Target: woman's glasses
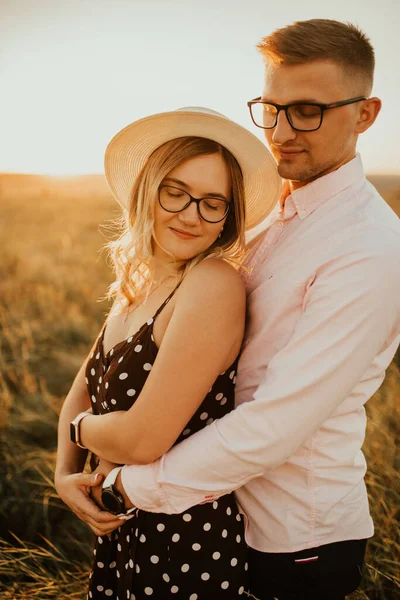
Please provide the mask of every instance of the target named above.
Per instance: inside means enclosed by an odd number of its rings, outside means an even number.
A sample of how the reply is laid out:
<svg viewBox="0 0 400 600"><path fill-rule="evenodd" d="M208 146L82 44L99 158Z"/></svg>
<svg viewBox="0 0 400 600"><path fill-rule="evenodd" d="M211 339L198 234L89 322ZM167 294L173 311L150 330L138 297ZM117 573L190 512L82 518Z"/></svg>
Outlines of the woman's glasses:
<svg viewBox="0 0 400 600"><path fill-rule="evenodd" d="M230 209L230 202L214 197L207 197L198 199L193 197L187 192L179 188L167 185L161 185L159 189L159 203L162 208L168 212L174 213L178 213L186 209L192 202L196 203L199 216L205 221L211 223L217 223L223 220L227 215Z"/></svg>

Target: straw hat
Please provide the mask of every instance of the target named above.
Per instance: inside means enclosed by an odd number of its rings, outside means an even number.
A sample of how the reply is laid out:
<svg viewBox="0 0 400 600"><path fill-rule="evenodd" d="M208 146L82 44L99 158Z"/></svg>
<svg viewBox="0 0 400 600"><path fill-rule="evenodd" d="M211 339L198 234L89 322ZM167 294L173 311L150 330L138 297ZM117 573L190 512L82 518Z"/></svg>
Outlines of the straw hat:
<svg viewBox="0 0 400 600"><path fill-rule="evenodd" d="M243 172L246 209L246 230L253 228L262 222L272 210L278 200L281 189L281 180L278 174L276 165L270 153L260 140L246 129L217 112L204 107L189 107L157 114L133 122L115 135L108 145L105 155L105 174L108 185L114 197L124 208L128 207L134 182L151 154L161 145L173 139L186 136L196 136L213 140L225 147L237 160Z"/></svg>

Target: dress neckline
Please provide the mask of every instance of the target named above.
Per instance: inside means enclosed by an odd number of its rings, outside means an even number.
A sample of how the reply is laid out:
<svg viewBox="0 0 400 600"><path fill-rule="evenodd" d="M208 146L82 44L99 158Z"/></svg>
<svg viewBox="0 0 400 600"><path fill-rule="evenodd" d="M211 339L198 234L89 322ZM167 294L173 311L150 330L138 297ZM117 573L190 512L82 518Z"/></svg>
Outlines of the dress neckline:
<svg viewBox="0 0 400 600"><path fill-rule="evenodd" d="M107 318L104 324L102 331L100 335L100 348L101 354L103 359L106 359L114 353L116 349L128 343L132 343L136 338L138 338L143 331L146 327L150 328L150 332L151 340L158 349L155 343L153 333L153 329L154 323L156 319L173 296L179 287L182 282L182 279L168 296L159 307L153 316L149 319L133 334L126 338L125 338L118 342L106 353L104 347L104 336L107 325Z"/></svg>
<svg viewBox="0 0 400 600"><path fill-rule="evenodd" d="M150 319L150 320L144 323L134 334L118 342L107 352L105 352L104 345L104 335L106 328L107 321L104 325L100 338L100 348L101 354L104 359L108 359L119 347L132 342L141 334L146 327L151 327L151 332L154 321L154 319ZM150 325L151 320L152 322Z"/></svg>

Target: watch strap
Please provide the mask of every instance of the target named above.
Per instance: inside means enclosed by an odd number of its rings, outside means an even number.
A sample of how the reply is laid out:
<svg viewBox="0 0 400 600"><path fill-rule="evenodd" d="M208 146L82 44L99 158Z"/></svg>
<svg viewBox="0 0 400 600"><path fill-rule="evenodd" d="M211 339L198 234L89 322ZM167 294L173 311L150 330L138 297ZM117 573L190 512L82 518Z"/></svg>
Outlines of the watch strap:
<svg viewBox="0 0 400 600"><path fill-rule="evenodd" d="M79 413L71 423L71 424L74 428L75 432L75 440L73 440L77 446L78 445L81 448L87 450L87 448L81 444L80 433L80 423L84 418L93 414L92 410L90 408L88 411L84 411Z"/></svg>
<svg viewBox="0 0 400 600"><path fill-rule="evenodd" d="M113 485L114 485L118 475L122 468L122 466L118 466L111 470L103 482L103 489L104 489Z"/></svg>

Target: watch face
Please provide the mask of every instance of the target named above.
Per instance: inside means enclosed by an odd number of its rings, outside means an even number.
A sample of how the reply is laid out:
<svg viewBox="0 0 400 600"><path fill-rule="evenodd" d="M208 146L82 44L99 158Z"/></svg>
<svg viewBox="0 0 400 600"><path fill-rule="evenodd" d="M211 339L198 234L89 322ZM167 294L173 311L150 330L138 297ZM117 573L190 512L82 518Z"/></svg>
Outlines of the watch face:
<svg viewBox="0 0 400 600"><path fill-rule="evenodd" d="M114 491L109 488L105 488L102 492L101 498L104 506L107 510L113 514L119 514L125 512L125 508L123 500L121 496L117 495Z"/></svg>
<svg viewBox="0 0 400 600"><path fill-rule="evenodd" d="M70 426L70 438L73 443L75 443L77 442L76 437L76 431L75 426L71 421Z"/></svg>

